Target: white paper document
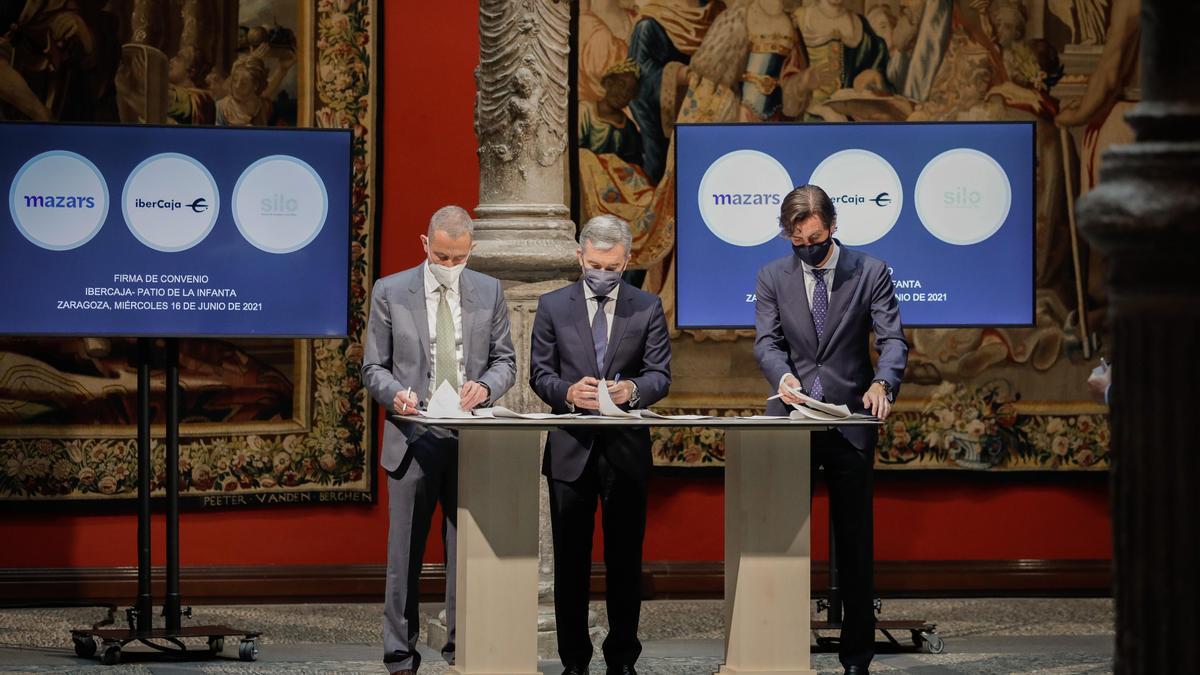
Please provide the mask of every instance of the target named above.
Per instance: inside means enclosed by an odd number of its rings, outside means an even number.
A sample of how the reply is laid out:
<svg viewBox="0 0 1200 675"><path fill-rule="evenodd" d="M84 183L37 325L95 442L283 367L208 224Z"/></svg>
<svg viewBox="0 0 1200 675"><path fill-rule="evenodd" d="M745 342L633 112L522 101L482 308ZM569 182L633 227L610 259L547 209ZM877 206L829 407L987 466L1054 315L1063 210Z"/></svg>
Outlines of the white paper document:
<svg viewBox="0 0 1200 675"><path fill-rule="evenodd" d="M447 380L443 380L429 401L425 410L420 413L423 417L439 419L450 419L471 418L472 414L460 408L460 395Z"/></svg>
<svg viewBox="0 0 1200 675"><path fill-rule="evenodd" d="M607 388L608 382L602 379L598 385L598 398L601 415L608 417L630 419L646 419L679 420L684 421L709 419L709 416L701 415L665 415L654 412L648 409L638 409L627 411L620 408L613 402Z"/></svg>
<svg viewBox="0 0 1200 675"><path fill-rule="evenodd" d="M563 414L545 413L536 412L532 413L519 413L501 406L495 406L488 408L478 408L473 411L474 416L483 418L506 419L520 419L539 420L573 418L579 417L579 413L567 413Z"/></svg>
<svg viewBox="0 0 1200 675"><path fill-rule="evenodd" d="M597 386L598 392L599 411L602 415L607 417L640 419L641 417L636 411L632 412L623 410L614 403L608 391L608 382L605 380L600 380Z"/></svg>

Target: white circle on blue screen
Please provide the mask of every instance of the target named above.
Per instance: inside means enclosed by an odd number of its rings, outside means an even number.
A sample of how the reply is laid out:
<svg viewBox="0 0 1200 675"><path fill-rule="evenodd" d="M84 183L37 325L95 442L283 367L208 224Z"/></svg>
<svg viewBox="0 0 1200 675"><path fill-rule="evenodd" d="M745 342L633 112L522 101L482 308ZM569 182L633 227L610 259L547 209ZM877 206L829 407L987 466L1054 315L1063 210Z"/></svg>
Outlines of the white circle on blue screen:
<svg viewBox="0 0 1200 675"><path fill-rule="evenodd" d="M9 207L14 224L24 237L33 244L46 250L63 251L74 249L84 245L97 235L105 223L109 207L109 194L107 184L98 168L87 158L71 151L55 150L37 155L26 162L17 173L10 188Z"/></svg>
<svg viewBox="0 0 1200 675"><path fill-rule="evenodd" d="M213 176L205 166L190 156L178 153L162 153L151 156L134 168L125 184L122 199L122 209L127 226L135 237L147 247L162 252L179 252L187 250L204 241L215 225L220 207L219 192Z"/></svg>
<svg viewBox="0 0 1200 675"><path fill-rule="evenodd" d="M1000 230L1007 218L1011 206L1012 194L1009 178L999 163L988 154L971 148L958 148L941 153L928 162L918 178L915 190L915 201L917 213L924 227L936 238L946 243L956 245L973 245L986 240Z"/></svg>
<svg viewBox="0 0 1200 675"><path fill-rule="evenodd" d="M263 251L276 254L285 254L300 250L313 241L323 228L328 213L329 199L325 184L315 170L303 160L287 155L273 155L257 160L242 173L235 186L232 201L234 219L239 231L250 244Z"/></svg>
<svg viewBox="0 0 1200 675"><path fill-rule="evenodd" d="M701 179L698 194L698 204L701 217L710 231L720 239L735 246L748 247L758 246L777 236L780 232L778 222L782 198L795 187L788 172L778 160L768 154L752 150L737 150L721 156L710 165Z"/></svg>
<svg viewBox="0 0 1200 675"><path fill-rule="evenodd" d="M837 214L837 240L851 246L861 246L875 242L890 232L898 220L903 207L904 197L900 179L892 164L878 154L864 149L855 148L836 152L824 159L813 171L808 183L821 187L833 201Z"/></svg>

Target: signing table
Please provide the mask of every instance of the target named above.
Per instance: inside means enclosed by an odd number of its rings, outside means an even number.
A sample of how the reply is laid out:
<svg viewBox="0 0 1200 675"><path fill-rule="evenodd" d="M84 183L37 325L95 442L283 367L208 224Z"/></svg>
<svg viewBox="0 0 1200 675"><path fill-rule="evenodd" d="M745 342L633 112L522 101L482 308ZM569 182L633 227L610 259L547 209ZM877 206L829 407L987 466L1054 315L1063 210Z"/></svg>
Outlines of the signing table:
<svg viewBox="0 0 1200 675"><path fill-rule="evenodd" d="M539 432L574 427L615 428L668 426L721 428L726 432L725 498L725 662L718 672L723 675L798 675L814 673L810 665L809 617L810 599L810 432L845 425L877 425L878 420L796 421L784 418L626 419L584 417L537 420L476 418L440 419L408 417L404 419L459 431L459 455L456 664L450 672L465 675L533 675L537 673Z"/></svg>

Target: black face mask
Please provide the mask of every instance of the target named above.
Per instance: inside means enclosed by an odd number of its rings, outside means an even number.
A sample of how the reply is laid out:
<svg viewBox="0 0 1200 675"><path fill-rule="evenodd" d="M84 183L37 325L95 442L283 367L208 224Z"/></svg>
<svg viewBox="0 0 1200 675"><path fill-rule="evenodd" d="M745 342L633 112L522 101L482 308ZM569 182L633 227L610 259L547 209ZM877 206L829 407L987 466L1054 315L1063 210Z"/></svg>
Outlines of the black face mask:
<svg viewBox="0 0 1200 675"><path fill-rule="evenodd" d="M832 235L822 243L805 246L793 244L792 248L796 256L800 258L803 262L815 267L825 260L829 252L833 242Z"/></svg>

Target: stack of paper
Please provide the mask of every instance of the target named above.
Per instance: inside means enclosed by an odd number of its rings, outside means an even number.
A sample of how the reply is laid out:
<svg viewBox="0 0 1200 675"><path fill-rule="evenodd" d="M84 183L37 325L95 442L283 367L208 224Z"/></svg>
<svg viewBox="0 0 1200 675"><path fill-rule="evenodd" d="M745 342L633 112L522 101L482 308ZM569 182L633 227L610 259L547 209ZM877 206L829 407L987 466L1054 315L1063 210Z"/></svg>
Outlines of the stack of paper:
<svg viewBox="0 0 1200 675"><path fill-rule="evenodd" d="M484 418L511 419L520 419L539 420L573 418L579 417L579 413L567 413L563 414L545 413L519 413L501 406L495 406L488 408L478 408L473 411L474 416Z"/></svg>
<svg viewBox="0 0 1200 675"><path fill-rule="evenodd" d="M434 393L424 411L420 411L420 416L437 419L454 419L471 418L473 414L460 408L460 395L447 380L443 380Z"/></svg>
<svg viewBox="0 0 1200 675"><path fill-rule="evenodd" d="M645 409L639 409L627 411L620 408L613 402L608 390L608 382L602 379L597 386L598 392L599 410L602 416L625 419L652 419L675 420L697 420L708 419L710 416L700 415L664 415Z"/></svg>

